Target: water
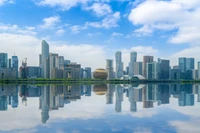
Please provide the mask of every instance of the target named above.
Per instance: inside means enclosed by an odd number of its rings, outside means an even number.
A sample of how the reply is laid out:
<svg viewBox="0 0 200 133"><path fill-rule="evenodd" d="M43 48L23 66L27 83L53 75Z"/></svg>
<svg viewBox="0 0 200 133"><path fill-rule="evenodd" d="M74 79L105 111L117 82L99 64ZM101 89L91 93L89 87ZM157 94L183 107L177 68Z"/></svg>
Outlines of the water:
<svg viewBox="0 0 200 133"><path fill-rule="evenodd" d="M0 132L21 132L28 133L26 132L73 133L91 133L100 132L107 133L111 132L116 133L189 133L200 133L200 86L192 84L181 85L179 84L155 84L139 85L135 84L133 85L74 85L70 86L58 85L36 86L24 85L20 86L12 85L1 85L0 90Z"/></svg>

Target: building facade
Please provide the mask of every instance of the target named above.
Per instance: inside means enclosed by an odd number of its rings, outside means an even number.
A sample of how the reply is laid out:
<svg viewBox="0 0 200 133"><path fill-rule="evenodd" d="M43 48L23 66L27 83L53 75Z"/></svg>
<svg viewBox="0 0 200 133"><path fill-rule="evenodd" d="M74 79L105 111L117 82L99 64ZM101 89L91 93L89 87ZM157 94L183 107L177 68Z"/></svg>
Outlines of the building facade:
<svg viewBox="0 0 200 133"><path fill-rule="evenodd" d="M129 75L133 76L134 74L135 76L134 71L134 64L137 60L137 52L133 51L130 53L130 57L129 68Z"/></svg>
<svg viewBox="0 0 200 133"><path fill-rule="evenodd" d="M149 63L153 62L154 58L153 60L153 56L143 56L143 75L146 79L147 78L146 71L147 66L146 68L147 64L148 63Z"/></svg>
<svg viewBox="0 0 200 133"><path fill-rule="evenodd" d="M106 69L108 73L108 78L107 79L109 80L114 79L114 72L113 68L114 70L113 65L113 60L107 59L106 62Z"/></svg>
<svg viewBox="0 0 200 133"><path fill-rule="evenodd" d="M116 71L116 76L114 76L118 79L120 79L123 75L123 67L122 56L120 51L117 51L115 54L116 65L116 69L115 73Z"/></svg>

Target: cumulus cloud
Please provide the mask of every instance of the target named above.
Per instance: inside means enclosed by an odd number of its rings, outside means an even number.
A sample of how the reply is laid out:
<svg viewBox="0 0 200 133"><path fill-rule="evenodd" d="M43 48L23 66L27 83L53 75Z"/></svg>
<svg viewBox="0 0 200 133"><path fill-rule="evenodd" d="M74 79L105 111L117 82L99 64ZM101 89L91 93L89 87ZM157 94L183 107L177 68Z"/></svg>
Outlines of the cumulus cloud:
<svg viewBox="0 0 200 133"><path fill-rule="evenodd" d="M33 30L35 30L34 27L26 27L22 28L17 25L13 25L9 24L0 23L0 33L14 33L28 35L36 35L37 33L37 32Z"/></svg>
<svg viewBox="0 0 200 133"><path fill-rule="evenodd" d="M112 10L110 5L109 4L101 3L93 3L91 6L83 8L86 10L91 10L98 16L102 16L112 13Z"/></svg>
<svg viewBox="0 0 200 133"><path fill-rule="evenodd" d="M52 17L44 18L43 20L43 24L38 27L44 29L54 28L55 25L60 22L60 17L58 16L50 16Z"/></svg>
<svg viewBox="0 0 200 133"><path fill-rule="evenodd" d="M61 36L65 33L65 30L61 29L60 29L56 31L56 35Z"/></svg>
<svg viewBox="0 0 200 133"><path fill-rule="evenodd" d="M124 35L121 33L113 32L111 36L112 37L119 37Z"/></svg>
<svg viewBox="0 0 200 133"><path fill-rule="evenodd" d="M198 0L185 1L179 0L163 1L154 0L150 1L146 1L138 5L134 8L131 11L128 18L135 25L142 25L142 27L135 31L141 31L143 33L151 33L155 30L177 30L177 34L168 40L172 43L184 43L195 44L199 44L200 38L200 32L196 32L200 30L199 20L200 22L200 17L198 17L198 14L200 14L200 1ZM150 31L147 29L151 29Z"/></svg>
<svg viewBox="0 0 200 133"><path fill-rule="evenodd" d="M100 22L86 22L86 24L85 25L89 27L101 28L105 28L108 29L113 27L117 27L118 26L117 22L120 20L121 16L120 17L120 12L116 12L114 13L110 15L109 15Z"/></svg>

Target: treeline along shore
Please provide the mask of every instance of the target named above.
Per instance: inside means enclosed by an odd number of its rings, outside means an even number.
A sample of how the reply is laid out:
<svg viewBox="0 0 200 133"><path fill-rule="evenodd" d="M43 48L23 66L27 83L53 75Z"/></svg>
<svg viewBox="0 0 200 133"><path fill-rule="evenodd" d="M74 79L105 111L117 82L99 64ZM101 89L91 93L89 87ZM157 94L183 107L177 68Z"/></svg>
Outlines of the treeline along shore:
<svg viewBox="0 0 200 133"><path fill-rule="evenodd" d="M141 84L152 83L200 83L200 80L155 80L143 79L125 80L121 80L117 79L109 80L91 79L49 79L41 78L37 78L35 79L1 79L0 82L2 84L55 84L73 84L77 83L84 84L128 84L137 83Z"/></svg>

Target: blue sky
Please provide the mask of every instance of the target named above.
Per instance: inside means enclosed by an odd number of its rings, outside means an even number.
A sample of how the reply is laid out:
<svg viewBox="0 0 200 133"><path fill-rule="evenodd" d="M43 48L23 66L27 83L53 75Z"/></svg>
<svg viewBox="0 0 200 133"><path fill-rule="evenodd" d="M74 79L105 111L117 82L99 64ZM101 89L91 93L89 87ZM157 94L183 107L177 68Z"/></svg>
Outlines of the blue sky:
<svg viewBox="0 0 200 133"><path fill-rule="evenodd" d="M138 60L141 61L143 55L151 55L155 56L155 61L157 57L166 58L171 59L171 65L176 65L179 56L195 57L198 62L200 59L199 50L200 32L199 18L200 8L200 0L162 0L96 0L12 0L0 0L0 52L7 52L11 56L15 53L21 59L27 57L29 65L38 65L38 55L41 51L40 47L42 39L44 39L49 43L51 52L56 52L68 59L80 63L84 66L91 66L92 68L105 67L105 60L108 58L114 59L114 52L118 50L122 51L124 64L127 65L129 61L129 53L134 50L138 52ZM94 63L97 59L98 63Z"/></svg>

